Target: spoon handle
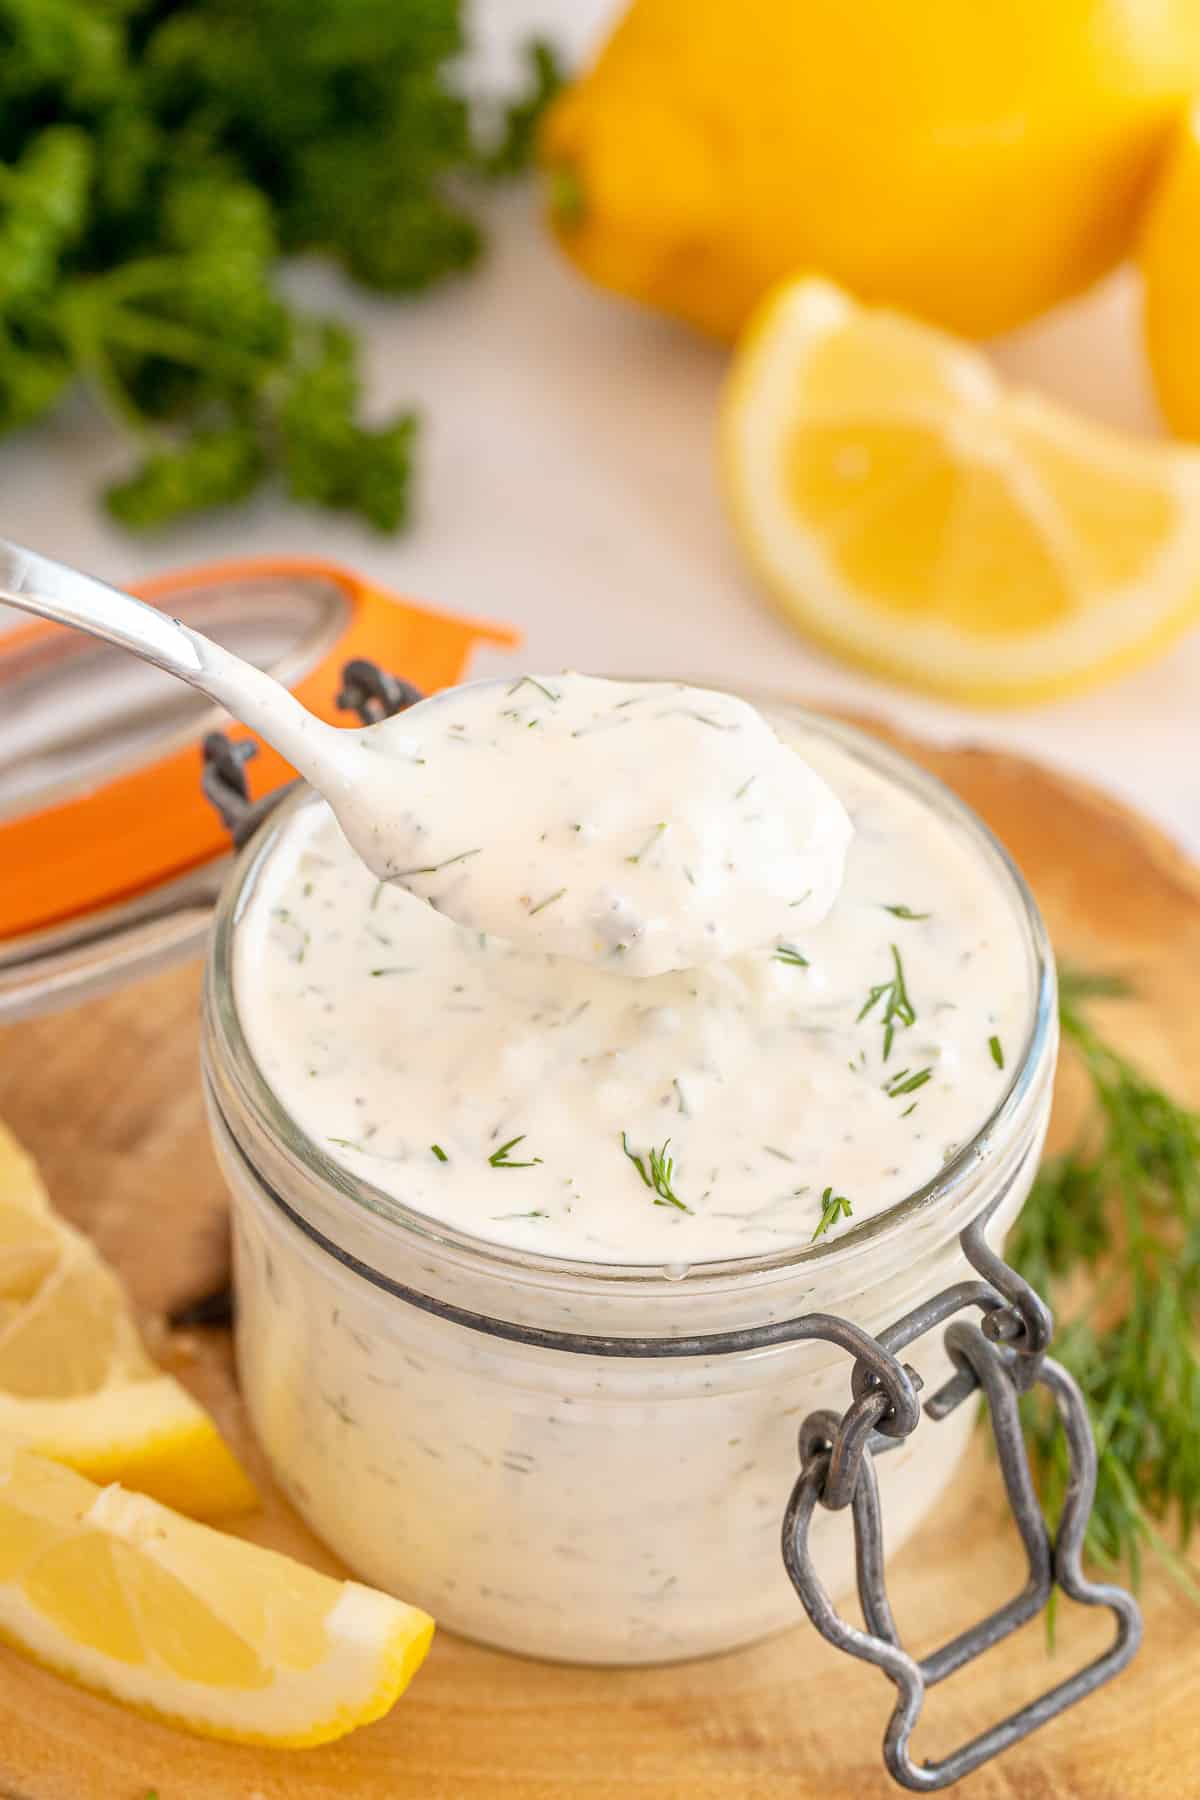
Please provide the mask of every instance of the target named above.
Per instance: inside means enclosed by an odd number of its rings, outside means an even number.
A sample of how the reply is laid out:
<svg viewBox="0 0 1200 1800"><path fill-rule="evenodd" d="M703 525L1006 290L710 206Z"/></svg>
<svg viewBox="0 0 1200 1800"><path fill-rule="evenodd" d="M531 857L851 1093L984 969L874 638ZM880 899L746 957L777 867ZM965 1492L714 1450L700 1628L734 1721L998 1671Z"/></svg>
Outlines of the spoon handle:
<svg viewBox="0 0 1200 1800"><path fill-rule="evenodd" d="M317 785L327 784L343 734L314 717L277 680L179 621L124 592L8 540L0 539L0 603L80 630L134 654L199 689L262 736Z"/></svg>

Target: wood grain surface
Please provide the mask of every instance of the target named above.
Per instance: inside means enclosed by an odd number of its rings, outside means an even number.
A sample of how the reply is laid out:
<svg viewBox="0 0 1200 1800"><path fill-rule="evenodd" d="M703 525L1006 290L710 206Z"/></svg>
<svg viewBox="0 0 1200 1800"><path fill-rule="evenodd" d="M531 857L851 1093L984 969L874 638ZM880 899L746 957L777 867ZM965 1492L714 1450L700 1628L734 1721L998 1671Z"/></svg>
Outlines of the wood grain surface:
<svg viewBox="0 0 1200 1800"><path fill-rule="evenodd" d="M879 1672L836 1656L802 1621L796 1630L732 1656L656 1670L599 1671L535 1664L442 1635L409 1695L384 1722L319 1751L273 1753L204 1742L122 1711L0 1649L0 1800L222 1800L682 1800L882 1800L897 1792L882 1772L878 1748L893 1692ZM0 1113L39 1157L55 1201L124 1272L154 1350L211 1406L261 1482L266 1504L243 1532L332 1570L338 1567L274 1492L242 1417L228 1341L222 1333L168 1333L162 1316L174 1302L210 1288L226 1266L225 1200L202 1120L197 1063L197 968L186 968L68 1013L0 1030ZM1059 951L1081 964L1131 972L1139 998L1118 1005L1122 1041L1155 1077L1200 1105L1200 877L1154 829L1105 798L1027 763L989 751L913 751L969 800L1008 844L1033 884ZM1152 1573L1145 1588L1147 1644L1131 1672L961 1787L974 1800L1191 1800L1200 1794L1200 1612ZM890 1568L895 1614L917 1653L948 1637L1021 1584L1021 1563L982 1441L950 1496ZM938 1755L1060 1677L1099 1645L1104 1628L1065 1616L1052 1660L1037 1623L935 1692L915 1743L919 1755ZM1061 1083L1056 1132L1068 1131L1080 1094L1068 1071Z"/></svg>

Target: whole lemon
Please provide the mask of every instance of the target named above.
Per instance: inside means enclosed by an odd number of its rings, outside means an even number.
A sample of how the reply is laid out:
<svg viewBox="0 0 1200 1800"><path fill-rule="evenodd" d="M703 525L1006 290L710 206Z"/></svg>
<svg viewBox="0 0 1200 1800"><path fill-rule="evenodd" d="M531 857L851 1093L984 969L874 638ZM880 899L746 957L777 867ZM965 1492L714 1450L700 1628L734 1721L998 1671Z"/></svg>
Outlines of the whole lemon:
<svg viewBox="0 0 1200 1800"><path fill-rule="evenodd" d="M1200 78L1200 3L1183 0L635 0L589 71L560 97L545 122L542 143L554 229L568 254L592 279L722 336L733 336L763 291L790 272L820 271L853 291L970 335L986 335L1014 326L1088 285L1128 252L1141 201L1171 127Z"/></svg>
<svg viewBox="0 0 1200 1800"><path fill-rule="evenodd" d="M1196 106L1181 120L1146 210L1138 252L1144 282L1145 304L1144 327L1148 355L1162 411L1176 435L1200 439L1200 108Z"/></svg>

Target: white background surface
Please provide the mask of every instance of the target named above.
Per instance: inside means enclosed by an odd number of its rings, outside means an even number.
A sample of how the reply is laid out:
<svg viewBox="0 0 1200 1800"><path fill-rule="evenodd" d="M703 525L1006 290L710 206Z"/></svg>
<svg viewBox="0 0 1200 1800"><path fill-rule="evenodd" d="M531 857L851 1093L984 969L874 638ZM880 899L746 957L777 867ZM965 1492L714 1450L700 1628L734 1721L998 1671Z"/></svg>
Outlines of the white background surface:
<svg viewBox="0 0 1200 1800"><path fill-rule="evenodd" d="M937 738L1006 744L1079 772L1140 805L1200 856L1200 630L1154 667L1091 695L1032 711L979 713L931 702L839 667L809 648L769 612L727 529L714 476L712 434L725 353L582 283L544 240L529 190L507 193L491 209L491 252L483 271L416 304L364 299L322 269L298 271L292 285L307 304L342 306L367 334L371 409L418 403L425 415L415 527L391 540L353 524L265 499L235 514L143 541L111 528L90 498L95 485L122 466L106 428L82 403L0 449L0 531L116 581L224 554L317 553L357 566L387 586L442 606L508 621L524 630L526 666L691 675L761 685L870 710ZM1142 432L1158 430L1139 347L1136 289L1125 275L1061 316L1041 322L995 351L1008 373L1044 386L1098 416ZM477 0L478 63L489 79L507 74L511 43L535 26L578 53L613 10L610 0Z"/></svg>

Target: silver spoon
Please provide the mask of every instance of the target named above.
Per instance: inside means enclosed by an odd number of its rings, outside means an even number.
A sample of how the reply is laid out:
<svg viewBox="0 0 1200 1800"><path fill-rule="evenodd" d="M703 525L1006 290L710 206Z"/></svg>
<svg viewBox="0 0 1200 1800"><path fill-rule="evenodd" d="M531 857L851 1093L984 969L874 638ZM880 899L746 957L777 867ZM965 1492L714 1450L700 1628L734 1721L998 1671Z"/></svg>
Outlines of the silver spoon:
<svg viewBox="0 0 1200 1800"><path fill-rule="evenodd" d="M350 845L379 880L397 883L465 926L629 976L651 976L727 958L821 921L839 890L852 825L835 794L745 701L675 683L616 683L583 676L479 682L432 697L393 719L351 729L327 725L264 672L189 627L117 589L0 539L0 601L102 638L196 687L274 746L324 798ZM734 802L755 782L752 813Z"/></svg>
<svg viewBox="0 0 1200 1800"><path fill-rule="evenodd" d="M194 686L270 743L325 798L354 849L381 879L396 875L388 850L387 820L364 817L363 788L370 787L377 801L379 782L364 782L364 767L378 770L378 750L386 743L389 754L402 760L414 754L392 720L386 741L381 726L346 728L329 725L308 711L283 685L247 661L174 618L101 581L12 542L0 538L0 603L78 629L127 651Z"/></svg>

